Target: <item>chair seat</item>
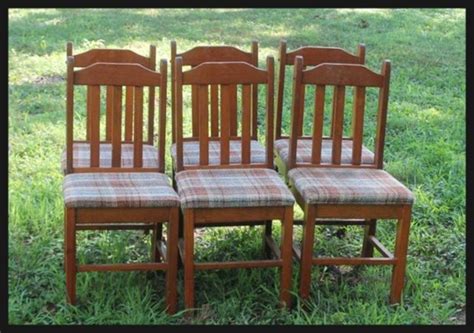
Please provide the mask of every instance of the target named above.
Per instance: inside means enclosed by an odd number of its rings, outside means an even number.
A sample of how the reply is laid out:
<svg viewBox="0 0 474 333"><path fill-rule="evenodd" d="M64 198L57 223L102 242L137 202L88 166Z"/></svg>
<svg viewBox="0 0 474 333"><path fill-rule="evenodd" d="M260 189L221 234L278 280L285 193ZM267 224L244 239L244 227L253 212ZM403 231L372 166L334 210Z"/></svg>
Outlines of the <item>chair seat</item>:
<svg viewBox="0 0 474 333"><path fill-rule="evenodd" d="M124 208L161 207L177 207L179 204L179 197L170 185L168 177L162 173L142 172L117 172L115 173L83 173L69 174L65 176L63 184L63 191L66 207L73 208L95 208L118 207Z"/></svg>
<svg viewBox="0 0 474 333"><path fill-rule="evenodd" d="M312 139L298 139L297 146L297 150L296 163L311 163L312 155ZM289 139L284 138L275 141L274 146L277 153L285 164L288 165L289 145ZM352 161L352 140L342 140L341 155L341 163L346 164L350 164ZM332 139L323 139L322 143L321 160L322 163L330 163L332 159ZM372 164L374 161L374 153L362 145L361 164Z"/></svg>
<svg viewBox="0 0 474 333"><path fill-rule="evenodd" d="M185 141L183 144L183 162L184 166L199 165L200 156L199 155L200 150L198 141ZM266 162L265 147L256 140L251 140L250 155L250 160L252 164L262 164ZM229 164L241 164L241 140L230 140L229 145ZM220 165L220 141L209 141L209 165ZM171 145L171 154L173 161L173 165L176 165L176 144Z"/></svg>
<svg viewBox="0 0 474 333"><path fill-rule="evenodd" d="M73 167L77 168L86 167L90 167L90 143L76 143L73 144ZM159 168L158 153L157 148L151 145L145 144L143 146L143 168ZM100 156L99 167L112 167L112 145L109 143L100 143ZM121 167L133 167L134 155L133 153L134 149L133 144L122 143L121 162ZM64 150L62 154L61 163L63 173L66 173L66 150Z"/></svg>
<svg viewBox="0 0 474 333"><path fill-rule="evenodd" d="M253 169L224 169L188 170L177 173L176 180L178 191L181 201L181 208L214 208L237 207L257 207L280 206L292 206L295 200L292 194L287 187L274 170L259 168Z"/></svg>
<svg viewBox="0 0 474 333"><path fill-rule="evenodd" d="M296 168L289 171L288 176L295 189L299 192L306 203L311 204L408 204L413 203L413 195L407 188L387 172L379 169L357 168L323 168L314 167L310 168Z"/></svg>

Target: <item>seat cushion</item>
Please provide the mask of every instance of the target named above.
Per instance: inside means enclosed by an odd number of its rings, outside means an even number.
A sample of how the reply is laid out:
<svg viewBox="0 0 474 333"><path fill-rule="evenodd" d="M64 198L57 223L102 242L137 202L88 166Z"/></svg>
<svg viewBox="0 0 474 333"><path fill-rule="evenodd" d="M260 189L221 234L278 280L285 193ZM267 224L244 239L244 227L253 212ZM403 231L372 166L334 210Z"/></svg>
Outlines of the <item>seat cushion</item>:
<svg viewBox="0 0 474 333"><path fill-rule="evenodd" d="M183 164L186 166L195 165L199 165L199 141L185 141L183 144ZM266 162L266 149L262 144L255 140L251 140L251 146L250 159L252 164L262 164ZM241 164L241 140L230 140L229 145L229 164ZM209 141L209 165L220 165L220 141ZM174 166L176 163L176 144L171 145L171 154Z"/></svg>
<svg viewBox="0 0 474 333"><path fill-rule="evenodd" d="M90 143L73 143L73 167L79 168L80 167L90 167ZM151 145L145 144L143 146L143 168L158 168L159 164L158 157L158 152L157 148ZM100 158L99 167L112 167L112 145L109 143L100 143ZM121 163L121 167L133 167L133 153L134 149L133 144L126 144L122 144ZM61 163L63 172L66 173L66 150L64 150L62 154Z"/></svg>
<svg viewBox="0 0 474 333"><path fill-rule="evenodd" d="M312 139L298 139L297 146L297 154L296 161L299 163L311 163L312 147ZM289 139L285 138L283 139L275 140L274 146L277 153L285 164L288 164L288 151ZM352 162L352 140L342 140L341 155L341 163L348 164ZM322 141L321 162L324 163L330 163L332 159L332 139L325 139ZM361 164L372 164L374 161L374 154L364 146L362 146Z"/></svg>
<svg viewBox="0 0 474 333"><path fill-rule="evenodd" d="M162 173L142 172L127 173L123 172L121 173L79 173L66 175L64 179L63 186L64 201L67 207L76 208L135 207L177 207L179 204L179 197L170 185L168 177Z"/></svg>
<svg viewBox="0 0 474 333"><path fill-rule="evenodd" d="M306 203L313 204L411 204L413 201L413 195L407 188L387 172L379 169L357 168L323 168L314 167L312 168L296 168L289 171L288 176L291 182L303 198Z"/></svg>
<svg viewBox="0 0 474 333"><path fill-rule="evenodd" d="M242 207L285 206L292 206L294 203L294 197L290 191L274 170L266 169L256 169L224 169L188 170L177 173L176 178L177 186L182 208L209 208Z"/></svg>

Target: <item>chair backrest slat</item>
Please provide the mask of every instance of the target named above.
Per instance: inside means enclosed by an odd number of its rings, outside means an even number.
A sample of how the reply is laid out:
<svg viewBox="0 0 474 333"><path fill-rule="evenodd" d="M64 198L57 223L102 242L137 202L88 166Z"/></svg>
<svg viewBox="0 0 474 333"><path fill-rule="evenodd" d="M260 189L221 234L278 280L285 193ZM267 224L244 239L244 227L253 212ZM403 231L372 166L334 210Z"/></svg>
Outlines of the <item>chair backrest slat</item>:
<svg viewBox="0 0 474 333"><path fill-rule="evenodd" d="M121 138L122 130L122 86L114 86L114 105L112 115L112 167L121 167L121 146L122 142Z"/></svg>
<svg viewBox="0 0 474 333"><path fill-rule="evenodd" d="M200 165L209 165L209 124L208 117L209 113L208 98L208 85L199 85L198 88L199 104L198 108L199 114L199 138L200 160Z"/></svg>
<svg viewBox="0 0 474 333"><path fill-rule="evenodd" d="M334 90L334 115L333 119L334 123L332 135L333 140L332 145L332 163L336 165L341 165L342 142L343 132L344 116L345 94L345 86L336 86Z"/></svg>
<svg viewBox="0 0 474 333"><path fill-rule="evenodd" d="M218 108L219 98L218 96L219 92L219 86L217 85L211 85L210 91L211 107L211 136L216 137L218 136L219 126L219 106Z"/></svg>
<svg viewBox="0 0 474 333"><path fill-rule="evenodd" d="M178 53L177 50L176 41L171 41L171 60L172 72L175 73L175 59L179 56L182 60L182 66L190 66L194 68L205 62L243 62L258 66L258 42L252 41L251 52L247 52L231 46L198 46L184 52ZM219 93L217 84L211 84L210 92L211 110L209 117L210 119L212 136L217 136L216 129L219 125ZM199 126L198 109L200 104L198 98L197 88L191 86L191 106L192 136L196 139L199 135ZM257 100L257 85L252 85L252 118L251 129L253 138L257 140L257 130L258 126L257 121L257 111L258 107ZM175 94L176 84L172 75L172 110L173 114L176 112L176 101ZM230 112L231 121L230 128L232 134L237 132L238 122L234 116L235 112ZM173 122L177 119L173 115L172 129L172 134L173 144L176 140L176 124ZM237 100L237 96L233 97L232 87L230 93L231 94L230 101L231 108L236 107Z"/></svg>
<svg viewBox="0 0 474 333"><path fill-rule="evenodd" d="M383 151L388 102L390 71L390 61L384 61L381 74L377 74L363 65L324 63L304 71L302 56L295 57L291 126L289 149L288 169L311 166L383 168ZM312 143L311 162L297 162L298 139L301 139L299 128L301 121L305 100L300 98L301 92L307 86L315 86L314 116L313 121ZM378 88L378 103L375 139L375 154L372 162L362 158L362 153L364 130L364 116L366 104L366 98L367 88ZM334 86L334 90L332 110L332 116L331 141L323 136L325 97L327 86ZM345 94L348 86L354 87L354 95L352 113L352 138L344 138L344 118ZM327 144L331 145L331 159L323 161L323 148ZM352 149L350 154L342 151L344 149ZM352 139L352 148L350 144Z"/></svg>
<svg viewBox="0 0 474 333"><path fill-rule="evenodd" d="M323 133L324 116L325 96L325 85L316 85L315 102L315 110L313 120L313 126L312 149L312 158L311 162L314 164L319 164L321 161L322 141Z"/></svg>
<svg viewBox="0 0 474 333"><path fill-rule="evenodd" d="M166 104L166 61L161 60L160 73L148 69L138 64L114 63L95 63L85 68L74 71L74 57L70 56L68 60L67 103L67 130L66 134L67 144L67 173L77 172L138 171L143 169L144 165L143 161L144 127L144 88L147 87L151 92L156 86L160 88L159 134L158 165L154 167L147 166L147 171L164 172L164 167ZM73 166L74 135L73 131L74 115L74 89L75 85L85 85L87 89L87 127L89 136L85 142L90 144L90 166ZM101 86L106 87L106 141L111 142L111 165L101 165L101 135L100 130ZM133 143L133 161L129 161L129 167L122 164L123 143ZM122 116L122 107L125 113Z"/></svg>
<svg viewBox="0 0 474 333"><path fill-rule="evenodd" d="M249 164L251 160L250 158L251 136L251 115L252 87L249 85L243 85L242 90L242 119L241 123L242 141L241 154L242 164Z"/></svg>
<svg viewBox="0 0 474 333"><path fill-rule="evenodd" d="M230 135L232 136L236 136L237 134L237 128L238 124L237 119L237 85L234 84L229 86L229 105L230 109L229 113L230 123Z"/></svg>
<svg viewBox="0 0 474 333"><path fill-rule="evenodd" d="M229 165L230 153L229 143L230 137L230 94L230 85L221 85L221 129L220 152L220 161L222 165Z"/></svg>
<svg viewBox="0 0 474 333"><path fill-rule="evenodd" d="M363 132L364 121L365 101L365 95L366 91L365 87L355 87L355 90L353 106L352 131L353 135L352 152L352 161L354 165L360 165L361 161L362 152Z"/></svg>
<svg viewBox="0 0 474 333"><path fill-rule="evenodd" d="M113 93L114 91L113 86L107 86L106 89L106 127L105 125L106 131L106 141L111 142L112 125L111 125L113 109L113 100L114 102Z"/></svg>
<svg viewBox="0 0 474 333"><path fill-rule="evenodd" d="M135 111L134 134L134 167L143 167L143 87L135 87L132 92L134 92L134 105Z"/></svg>
<svg viewBox="0 0 474 333"><path fill-rule="evenodd" d="M89 128L90 132L90 148L90 163L91 167L98 167L100 160L100 86L96 85L91 85L87 87L88 92L87 96L88 102L87 100L88 113L90 116Z"/></svg>
<svg viewBox="0 0 474 333"><path fill-rule="evenodd" d="M125 106L125 131L124 135L125 137L125 141L132 141L133 125L133 117L134 109L133 111L134 101L134 89L131 85L126 87Z"/></svg>
<svg viewBox="0 0 474 333"><path fill-rule="evenodd" d="M278 85L277 99L276 120L275 139L279 139L283 137L282 132L283 108L286 66L293 66L295 58L298 56L302 56L304 60L304 68L307 66L316 66L325 63L365 64L365 45L360 43L356 54L352 54L345 50L340 48L316 46L307 46L301 47L292 51L287 51L287 44L285 40L280 41L279 53L279 59L280 63ZM303 130L303 120L301 122L301 126L298 130L301 137ZM304 90L301 95L304 99ZM303 110L302 120L304 117L304 112Z"/></svg>
<svg viewBox="0 0 474 333"><path fill-rule="evenodd" d="M176 57L175 72L175 106L177 171L192 168L247 167L273 167L273 57L267 60L267 70L260 69L250 64L243 62L207 62L196 66L183 73L181 57ZM199 142L200 160L199 165L183 165L183 142L191 138L183 138L183 86L197 86L199 94ZM265 163L251 163L252 113L253 87L259 84L267 85L267 110L266 114L267 131L266 136L267 154ZM220 141L220 163L209 163L209 141ZM231 140L239 140L241 144L241 157L240 162L236 162L233 158L231 163L230 148ZM241 125L239 137L238 118L237 92L239 85L242 89ZM211 132L209 136L209 114L216 114L216 105L220 106L220 122L211 122ZM220 91L220 102L216 95ZM212 93L209 99L209 89ZM209 113L209 104L211 109Z"/></svg>

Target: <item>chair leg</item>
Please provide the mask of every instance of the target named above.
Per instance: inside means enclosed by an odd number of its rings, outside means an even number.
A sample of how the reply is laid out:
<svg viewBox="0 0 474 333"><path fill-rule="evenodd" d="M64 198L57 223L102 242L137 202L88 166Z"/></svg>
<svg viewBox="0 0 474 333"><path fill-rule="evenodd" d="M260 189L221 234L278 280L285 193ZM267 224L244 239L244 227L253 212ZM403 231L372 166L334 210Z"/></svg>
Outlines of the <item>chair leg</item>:
<svg viewBox="0 0 474 333"><path fill-rule="evenodd" d="M397 261L393 268L392 275L392 280L390 298L390 304L400 303L402 292L404 285L405 272L406 264L406 260L408 245L409 232L411 220L411 206L407 206L403 208L402 215L397 224L397 231L395 245L395 251L394 256L397 260Z"/></svg>
<svg viewBox="0 0 474 333"><path fill-rule="evenodd" d="M372 219L367 221L368 223L364 228L364 234L363 245L361 253L362 258L363 257L373 257L374 250L374 246L373 245L369 240L369 236L375 236L376 232L376 219Z"/></svg>
<svg viewBox="0 0 474 333"><path fill-rule="evenodd" d="M174 314L176 312L177 302L177 275L178 253L178 238L179 208L171 208L167 231L167 278L166 298L167 308L167 312L170 314Z"/></svg>
<svg viewBox="0 0 474 333"><path fill-rule="evenodd" d="M66 280L67 300L69 303L74 305L76 302L76 273L77 275L76 266L76 241L75 218L75 214L76 212L74 208L67 208L66 213L65 238L65 264Z"/></svg>
<svg viewBox="0 0 474 333"><path fill-rule="evenodd" d="M161 241L162 239L163 227L163 223L155 223L152 234L152 240L151 244L152 248L151 250L152 260L154 262L161 262L161 258L158 251L157 246L158 241Z"/></svg>
<svg viewBox="0 0 474 333"><path fill-rule="evenodd" d="M307 205L305 211L305 215L303 223L303 237L301 249L300 277L300 297L303 299L307 299L309 296L311 281L312 262L313 254L314 230L315 229L316 207Z"/></svg>
<svg viewBox="0 0 474 333"><path fill-rule="evenodd" d="M291 305L291 294L290 292L292 283L292 243L293 237L292 233L293 229L293 208L292 206L285 209L285 215L282 221L282 226L281 253L282 267L281 271L280 292L280 296L281 306L289 308Z"/></svg>
<svg viewBox="0 0 474 333"><path fill-rule="evenodd" d="M266 241L266 239L269 235L271 238L272 234L272 222L271 220L269 221L265 221L263 233L263 245L264 251L266 258L271 258L272 254L272 252Z"/></svg>
<svg viewBox="0 0 474 333"><path fill-rule="evenodd" d="M185 209L184 212L184 293L185 293L184 297L185 309L190 309L194 307L194 262L193 258L194 252L194 211L191 209Z"/></svg>

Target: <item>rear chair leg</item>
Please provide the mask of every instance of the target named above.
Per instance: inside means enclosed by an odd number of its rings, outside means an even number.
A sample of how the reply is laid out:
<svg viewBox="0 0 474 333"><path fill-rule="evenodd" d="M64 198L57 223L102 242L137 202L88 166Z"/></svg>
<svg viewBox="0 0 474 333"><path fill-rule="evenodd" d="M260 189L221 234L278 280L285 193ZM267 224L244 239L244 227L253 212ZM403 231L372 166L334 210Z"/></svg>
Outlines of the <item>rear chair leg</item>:
<svg viewBox="0 0 474 333"><path fill-rule="evenodd" d="M363 245L361 253L362 258L363 257L373 257L374 250L374 246L373 245L369 240L369 236L375 236L376 232L376 219L372 219L367 221L368 222L364 227L364 234Z"/></svg>
<svg viewBox="0 0 474 333"><path fill-rule="evenodd" d="M66 280L67 300L70 304L74 305L76 302L76 276L77 272L76 267L76 241L75 220L75 216L76 212L74 208L67 208L66 213L65 238L65 258L66 266L65 264Z"/></svg>
<svg viewBox="0 0 474 333"><path fill-rule="evenodd" d="M411 220L411 206L407 206L403 208L402 215L397 224L397 231L395 245L395 251L394 256L397 260L397 261L393 268L392 275L392 280L390 298L390 304L400 303L404 283L407 251L408 247L408 239Z"/></svg>
<svg viewBox="0 0 474 333"><path fill-rule="evenodd" d="M281 272L280 293L280 297L281 305L284 307L291 308L291 293L290 293L292 281L292 243L293 237L292 233L293 229L293 206L285 208L285 215L282 221L282 226L281 253L282 267Z"/></svg>
<svg viewBox="0 0 474 333"><path fill-rule="evenodd" d="M177 276L178 254L178 238L179 208L171 208L170 215L168 223L167 234L167 283L166 294L167 312L170 314L174 314L176 312L177 302Z"/></svg>
<svg viewBox="0 0 474 333"><path fill-rule="evenodd" d="M193 258L194 252L194 211L191 209L185 209L184 212L184 293L185 293L184 297L185 309L189 309L194 308L194 262ZM192 313L188 312L188 316Z"/></svg>
<svg viewBox="0 0 474 333"><path fill-rule="evenodd" d="M161 262L161 257L160 257L158 249L157 250L158 241L162 241L163 224L161 223L155 223L154 226L152 234L152 250L151 248L152 254L152 261L155 262Z"/></svg>
<svg viewBox="0 0 474 333"><path fill-rule="evenodd" d="M272 236L272 221L270 220L271 221L266 221L264 222L263 243L264 250L266 258L271 258L272 256L272 252L266 241L266 238Z"/></svg>
<svg viewBox="0 0 474 333"><path fill-rule="evenodd" d="M305 210L305 214L303 224L303 238L301 248L300 276L300 296L302 299L306 299L309 297L311 281L312 262L313 256L313 244L314 240L315 220L316 216L315 212L316 208L313 206L307 205Z"/></svg>

